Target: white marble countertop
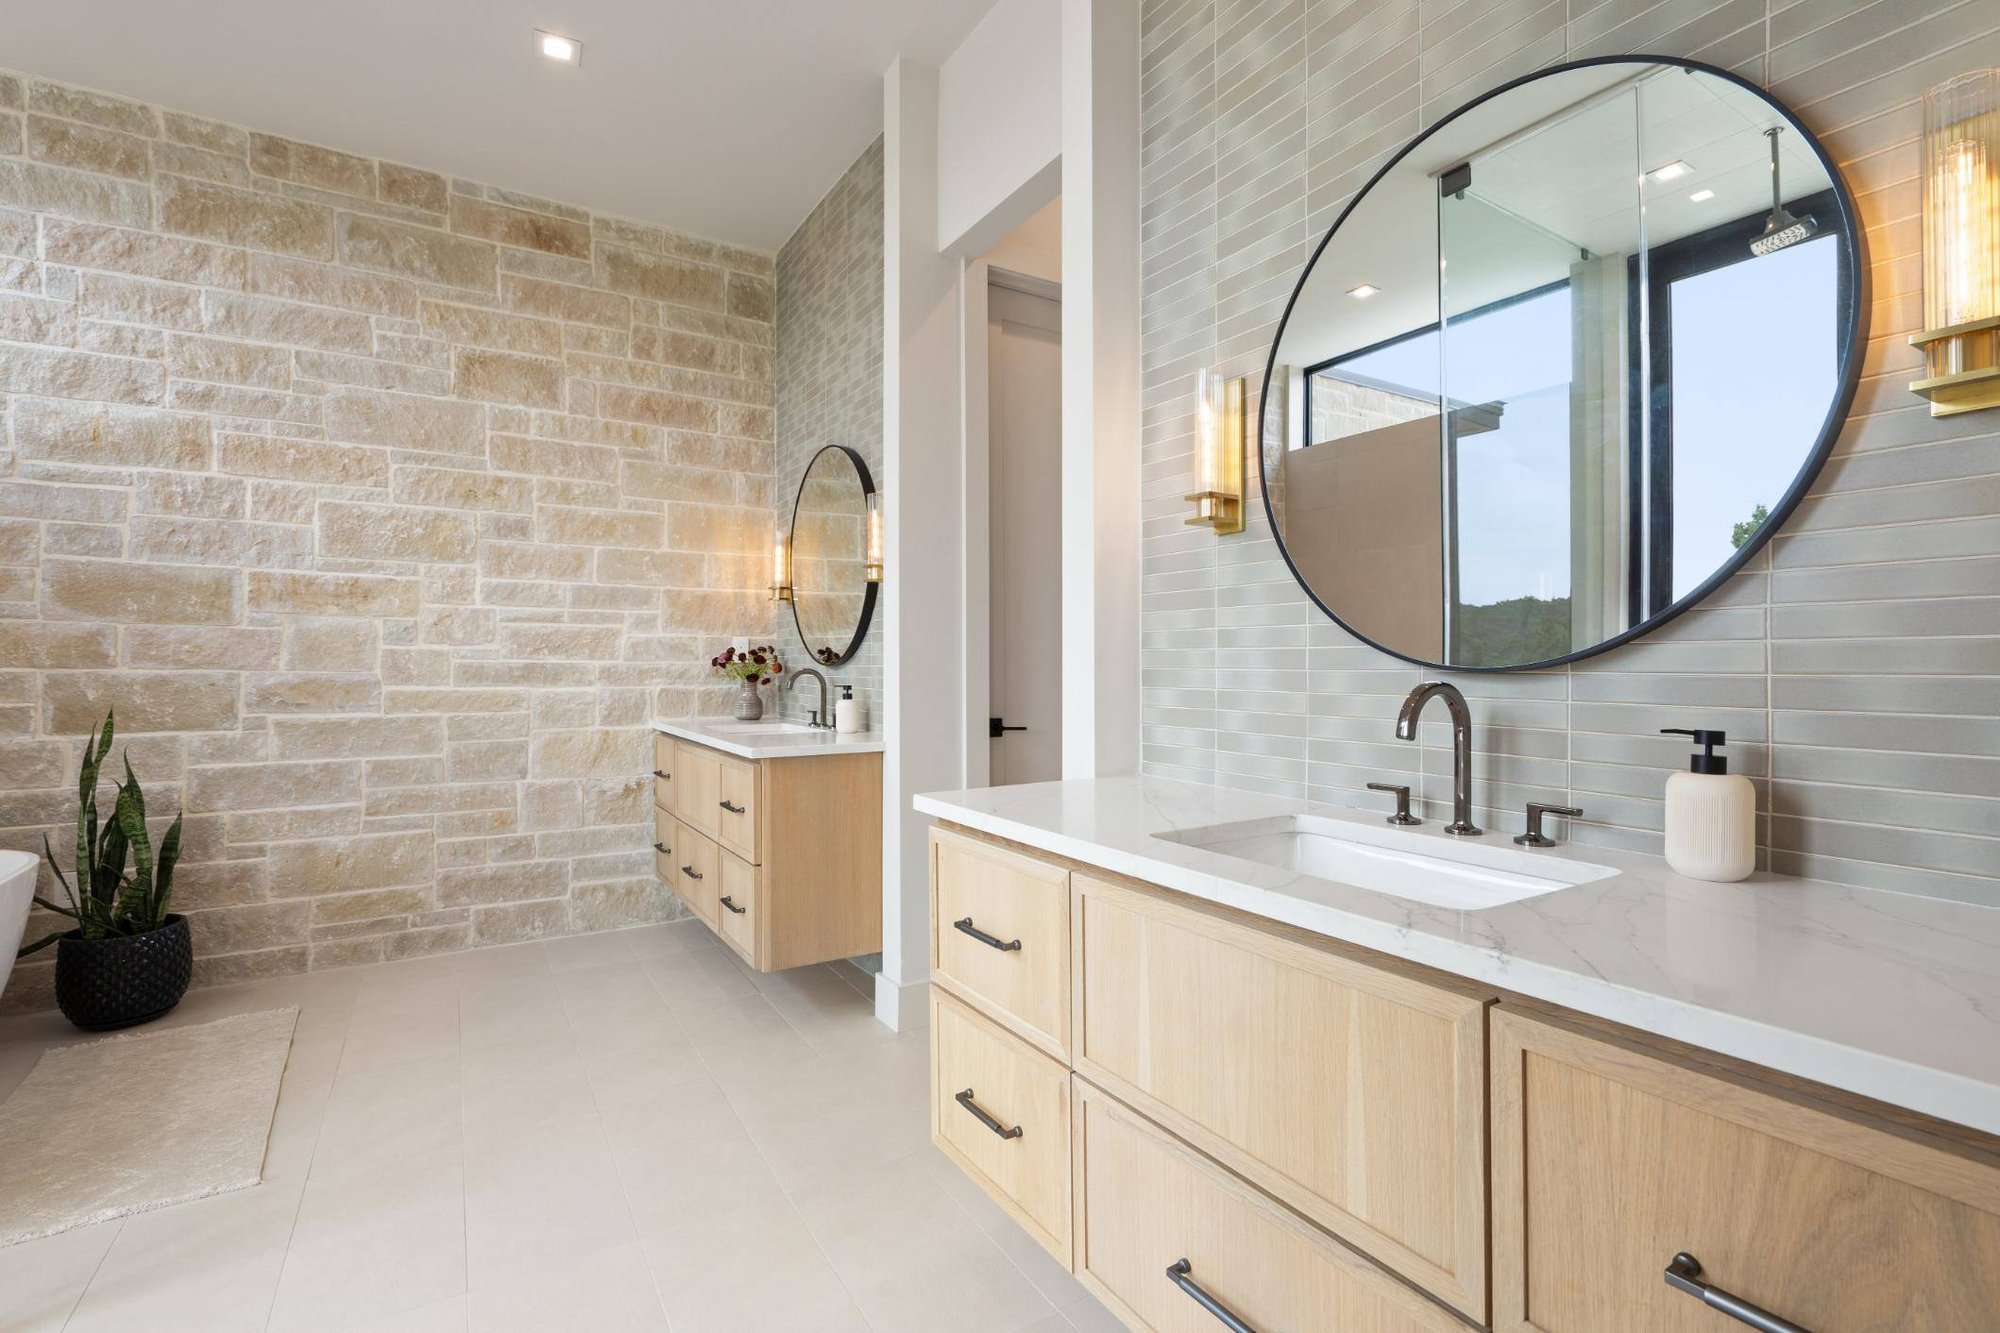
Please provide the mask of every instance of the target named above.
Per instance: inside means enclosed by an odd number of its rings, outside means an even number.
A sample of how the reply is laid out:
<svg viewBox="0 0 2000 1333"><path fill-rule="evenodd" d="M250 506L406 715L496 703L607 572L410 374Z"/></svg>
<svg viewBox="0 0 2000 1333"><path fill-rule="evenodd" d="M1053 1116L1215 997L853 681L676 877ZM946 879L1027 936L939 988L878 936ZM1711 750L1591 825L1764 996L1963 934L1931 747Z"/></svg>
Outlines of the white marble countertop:
<svg viewBox="0 0 2000 1333"><path fill-rule="evenodd" d="M879 753L884 749L881 732L842 733L769 718L751 723L722 718L654 720L653 730L748 759L771 759L836 754Z"/></svg>
<svg viewBox="0 0 2000 1333"><path fill-rule="evenodd" d="M1224 855L1154 835L1225 822L1307 812L1381 827L1381 815L1162 779L1127 777L928 794L914 800L921 813L1464 977L1987 1132L2000 1134L2000 909L1758 873L1740 884L1716 884L1681 878L1655 857L1568 844L1530 855L1614 868L1617 874L1522 901L1473 911L1435 907ZM1435 820L1410 833L1451 843ZM1478 841L1514 849L1510 838L1492 831Z"/></svg>

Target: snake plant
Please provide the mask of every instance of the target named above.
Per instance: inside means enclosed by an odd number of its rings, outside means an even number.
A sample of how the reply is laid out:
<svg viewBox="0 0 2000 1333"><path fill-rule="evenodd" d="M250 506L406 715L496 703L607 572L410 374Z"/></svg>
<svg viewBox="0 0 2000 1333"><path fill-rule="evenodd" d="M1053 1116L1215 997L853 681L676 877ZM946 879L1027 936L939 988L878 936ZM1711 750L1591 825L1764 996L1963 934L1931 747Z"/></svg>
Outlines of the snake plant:
<svg viewBox="0 0 2000 1333"><path fill-rule="evenodd" d="M124 783L114 783L117 793L110 820L101 825L96 798L101 768L110 755L114 736L113 715L108 712L101 730L87 741L78 784L79 807L73 884L63 873L44 834L45 857L70 901L65 905L37 896L34 903L76 923L20 949L21 957L41 949L74 930L86 941L135 935L161 928L168 918L173 873L179 854L183 820L178 816L163 838L156 855L147 829L144 796L126 755Z"/></svg>

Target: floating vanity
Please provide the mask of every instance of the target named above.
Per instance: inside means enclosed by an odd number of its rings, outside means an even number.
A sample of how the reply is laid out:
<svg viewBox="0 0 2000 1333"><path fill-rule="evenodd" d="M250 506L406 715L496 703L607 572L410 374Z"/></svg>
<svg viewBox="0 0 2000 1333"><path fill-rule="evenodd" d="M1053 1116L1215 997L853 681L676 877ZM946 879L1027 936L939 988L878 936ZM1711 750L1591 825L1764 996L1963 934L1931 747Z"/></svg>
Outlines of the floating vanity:
<svg viewBox="0 0 2000 1333"><path fill-rule="evenodd" d="M872 733L846 734L779 721L742 722L700 720L656 723L654 782L656 870L661 880L723 941L759 971L773 971L877 952L881 943L881 736Z"/></svg>
<svg viewBox="0 0 2000 1333"><path fill-rule="evenodd" d="M1993 1330L2000 1319L2000 911L1765 875L1731 886L1683 880L1654 858L1592 848L1519 849L1495 834L1470 840L1348 811L1151 778L1119 778L919 797L932 817L933 1133L940 1148L1133 1329L1380 1330L1486 1328L1572 1333L1667 1330Z"/></svg>

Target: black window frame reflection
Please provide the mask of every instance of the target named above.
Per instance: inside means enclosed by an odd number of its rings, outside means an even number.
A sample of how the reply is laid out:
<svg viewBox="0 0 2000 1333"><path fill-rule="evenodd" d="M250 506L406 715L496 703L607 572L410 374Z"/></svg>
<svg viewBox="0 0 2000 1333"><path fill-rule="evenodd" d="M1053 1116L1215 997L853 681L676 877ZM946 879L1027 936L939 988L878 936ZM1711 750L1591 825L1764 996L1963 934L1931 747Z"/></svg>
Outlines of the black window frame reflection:
<svg viewBox="0 0 2000 1333"><path fill-rule="evenodd" d="M1671 377L1673 340L1671 288L1675 282L1755 260L1749 245L1763 232L1768 213L1760 210L1652 248L1627 258L1629 309L1646 311L1646 320L1628 320L1628 477L1646 476L1646 486L1628 485L1627 623L1637 626L1675 603L1673 572L1673 401ZM1441 333L1442 321L1435 321L1303 368L1304 449L1323 442L1312 437L1314 380L1321 374L1398 344ZM1457 436L1452 433L1446 469L1445 523L1448 564L1446 644L1456 641L1458 569ZM1832 188L1785 202L1791 214L1832 220L1800 246L1842 239L1840 202ZM1855 286L1850 264L1836 263L1835 353L1838 364L1842 331L1851 325ZM1460 323L1571 286L1565 277L1472 309L1452 319ZM1439 417L1448 419L1442 389L1435 395ZM1401 389L1364 373L1356 380ZM1647 344L1641 357L1642 327Z"/></svg>
<svg viewBox="0 0 2000 1333"><path fill-rule="evenodd" d="M1443 640L1447 657L1461 638L1461 543L1459 539L1459 434L1455 427L1458 406L1447 412L1442 384L1435 395L1442 444L1448 446L1442 470L1444 485L1442 525L1447 560L1443 573L1445 581ZM1304 449L1321 442L1313 440L1312 385L1318 374L1399 344L1435 334L1441 341L1444 324L1466 324L1490 314L1574 287L1571 279L1565 276L1391 337L1303 368L1302 408ZM1403 387L1364 373L1352 377L1349 381L1405 391Z"/></svg>
<svg viewBox="0 0 2000 1333"><path fill-rule="evenodd" d="M1636 390L1646 375L1645 392L1628 394L1628 476L1645 474L1647 486L1627 486L1629 547L1627 603L1631 623L1636 625L1664 611L1675 602L1673 572L1673 409L1671 375L1673 340L1671 290L1675 282L1755 260L1749 245L1763 233L1769 211L1759 211L1645 250L1627 259L1629 308L1637 312L1644 286L1646 359L1640 358L1640 320L1629 321L1628 348L1631 385ZM1787 249L1842 238L1842 212L1836 192L1830 188L1784 203L1795 217L1811 215L1823 223L1815 235ZM1855 283L1848 264L1837 261L1834 351L1837 368L1842 354L1842 332L1850 326Z"/></svg>

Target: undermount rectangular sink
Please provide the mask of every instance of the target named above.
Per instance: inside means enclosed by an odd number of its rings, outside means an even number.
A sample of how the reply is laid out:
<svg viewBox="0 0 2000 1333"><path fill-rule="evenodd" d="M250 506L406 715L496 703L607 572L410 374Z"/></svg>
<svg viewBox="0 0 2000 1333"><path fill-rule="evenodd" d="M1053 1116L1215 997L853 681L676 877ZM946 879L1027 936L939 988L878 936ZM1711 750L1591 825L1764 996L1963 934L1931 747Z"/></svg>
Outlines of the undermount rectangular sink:
<svg viewBox="0 0 2000 1333"><path fill-rule="evenodd" d="M704 729L717 733L735 736L802 735L818 734L824 730L797 723L784 721L735 721L707 722L703 724Z"/></svg>
<svg viewBox="0 0 2000 1333"><path fill-rule="evenodd" d="M1547 857L1477 840L1452 844L1391 827L1375 828L1349 821L1311 815L1283 815L1156 834L1158 838L1225 856L1445 908L1478 910L1520 901L1617 874L1609 867Z"/></svg>

